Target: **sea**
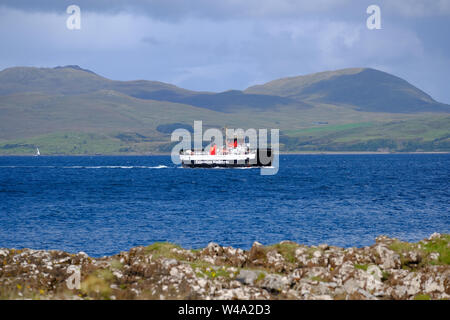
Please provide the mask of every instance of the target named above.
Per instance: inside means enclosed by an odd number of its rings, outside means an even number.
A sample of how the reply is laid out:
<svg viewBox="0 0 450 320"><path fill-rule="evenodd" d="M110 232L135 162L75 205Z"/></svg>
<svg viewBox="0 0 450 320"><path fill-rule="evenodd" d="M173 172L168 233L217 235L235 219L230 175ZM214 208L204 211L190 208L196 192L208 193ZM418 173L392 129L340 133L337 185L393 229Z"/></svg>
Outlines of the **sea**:
<svg viewBox="0 0 450 320"><path fill-rule="evenodd" d="M201 248L212 242L225 246L247 249L256 241L267 245L289 240L308 245L326 244L347 247L360 247L373 244L377 236L385 235L407 241L416 241L429 237L433 232L450 233L450 154L343 154L339 155L280 155L279 171L275 176L261 175L259 168L243 169L188 169L172 163L170 156L78 156L0 157L0 247L62 250L73 253L83 251L94 257L116 254L136 246L145 246L157 242L172 242L187 248Z"/></svg>

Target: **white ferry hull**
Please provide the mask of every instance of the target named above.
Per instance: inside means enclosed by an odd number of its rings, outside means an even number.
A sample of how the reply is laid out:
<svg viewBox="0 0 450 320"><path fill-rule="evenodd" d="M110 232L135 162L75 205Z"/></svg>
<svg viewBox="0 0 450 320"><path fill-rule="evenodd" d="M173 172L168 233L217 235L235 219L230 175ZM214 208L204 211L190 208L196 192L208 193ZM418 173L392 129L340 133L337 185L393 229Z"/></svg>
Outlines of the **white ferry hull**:
<svg viewBox="0 0 450 320"><path fill-rule="evenodd" d="M243 154L209 155L205 154L200 155L196 154L192 155L184 154L180 155L180 159L183 167L194 168L204 168L225 167L229 168L242 167L253 167L271 166L273 157L270 149L262 151L264 150L259 150L255 153Z"/></svg>

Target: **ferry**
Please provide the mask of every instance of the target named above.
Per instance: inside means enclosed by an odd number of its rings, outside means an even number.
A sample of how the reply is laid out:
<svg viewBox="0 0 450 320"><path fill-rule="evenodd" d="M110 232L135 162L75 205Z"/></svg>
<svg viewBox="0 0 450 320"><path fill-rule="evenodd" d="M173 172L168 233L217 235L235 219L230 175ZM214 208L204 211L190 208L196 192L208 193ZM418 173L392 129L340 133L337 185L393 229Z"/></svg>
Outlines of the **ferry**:
<svg viewBox="0 0 450 320"><path fill-rule="evenodd" d="M232 141L228 141L224 146L220 148L215 144L212 145L209 150L180 150L180 159L183 167L192 168L206 168L223 167L227 168L244 167L263 167L272 165L273 157L271 148L260 149L258 148L250 148L250 144L245 142L244 140L240 141L236 137Z"/></svg>

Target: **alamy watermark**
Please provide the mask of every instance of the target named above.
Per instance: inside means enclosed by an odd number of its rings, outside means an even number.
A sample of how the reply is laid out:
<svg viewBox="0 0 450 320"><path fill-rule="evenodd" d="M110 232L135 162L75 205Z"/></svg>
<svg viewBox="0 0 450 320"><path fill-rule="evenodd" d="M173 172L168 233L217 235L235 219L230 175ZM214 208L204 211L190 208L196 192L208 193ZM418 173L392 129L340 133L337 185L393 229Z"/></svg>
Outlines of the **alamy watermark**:
<svg viewBox="0 0 450 320"><path fill-rule="evenodd" d="M67 7L66 12L66 13L70 15L67 19L66 21L66 25L67 29L72 30L80 30L81 28L81 10L79 6L77 5L71 5Z"/></svg>
<svg viewBox="0 0 450 320"><path fill-rule="evenodd" d="M77 289L81 289L81 271L79 266L71 265L67 268L67 273L71 274L66 280L66 284L69 290Z"/></svg>
<svg viewBox="0 0 450 320"><path fill-rule="evenodd" d="M381 10L379 6L377 5L371 5L367 7L366 13L371 15L367 18L366 23L366 25L369 30L380 29L381 29Z"/></svg>

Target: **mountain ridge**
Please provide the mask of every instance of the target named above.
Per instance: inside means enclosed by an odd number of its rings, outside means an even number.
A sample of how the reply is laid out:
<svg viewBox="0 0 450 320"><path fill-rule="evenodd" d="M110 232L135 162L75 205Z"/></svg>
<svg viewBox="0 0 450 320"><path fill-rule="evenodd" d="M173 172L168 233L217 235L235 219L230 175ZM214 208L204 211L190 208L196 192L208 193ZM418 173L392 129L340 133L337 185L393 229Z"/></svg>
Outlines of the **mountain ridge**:
<svg viewBox="0 0 450 320"><path fill-rule="evenodd" d="M284 97L293 98L345 105L352 105L357 106L357 110L373 112L397 112L401 113L420 112L449 112L449 105L437 102L432 97L403 79L385 72L370 68L350 68L339 70L322 72L300 76L276 79L267 83L246 88L245 92L257 94L267 93Z"/></svg>
<svg viewBox="0 0 450 320"><path fill-rule="evenodd" d="M125 81L111 80L101 76L90 70L84 69L76 65L51 68L19 67L8 68L0 71L0 95L17 92L27 92L31 91L66 94L78 94L102 90L114 90L133 97L148 100L166 101L191 105L221 112L231 112L235 109L245 107L258 110L265 109L279 105L295 105L302 109L310 107L309 102L317 102L349 106L361 111L376 112L410 113L421 112L450 112L450 106L436 101L426 93L405 80L385 72L370 68L350 68L278 79L242 90L229 90L222 92L194 91L185 89L171 84L158 81L140 80Z"/></svg>
<svg viewBox="0 0 450 320"><path fill-rule="evenodd" d="M229 90L222 92L192 91L163 82L143 80L125 81L111 80L79 66L72 65L52 68L18 67L8 68L0 71L0 154L31 154L37 145L43 154L119 154L157 152L169 152L173 144L170 140L170 130L175 127L191 128L195 120L202 120L204 128L221 128L225 126L237 128L280 128L280 145L282 151L370 151L383 150L406 151L450 151L450 106L437 102L424 92L402 79L373 69L357 68L338 70L303 76L284 78L242 90Z"/></svg>

